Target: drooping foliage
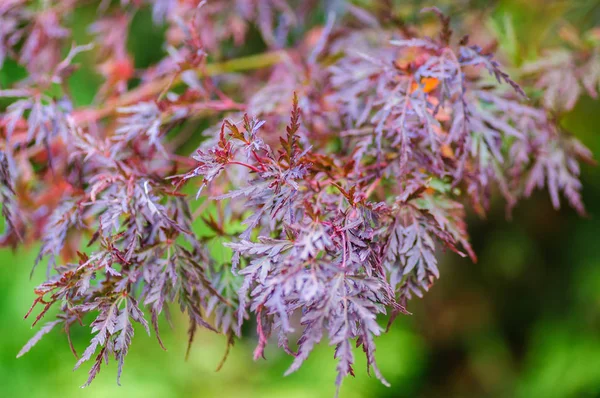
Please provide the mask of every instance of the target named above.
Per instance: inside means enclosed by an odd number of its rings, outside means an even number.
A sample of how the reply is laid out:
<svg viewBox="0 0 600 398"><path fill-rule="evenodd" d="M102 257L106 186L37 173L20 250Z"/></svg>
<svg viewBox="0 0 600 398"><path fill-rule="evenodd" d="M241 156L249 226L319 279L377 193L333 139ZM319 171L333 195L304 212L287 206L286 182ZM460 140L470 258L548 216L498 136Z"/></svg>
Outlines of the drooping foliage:
<svg viewBox="0 0 600 398"><path fill-rule="evenodd" d="M384 332L383 321L408 313L409 300L426 292L440 276L439 255L444 249L476 260L467 232L465 206L483 215L496 191L505 198L508 211L538 188L546 188L556 209L563 198L583 215L579 161L593 162L589 151L560 127L560 112L571 109L584 90L595 98L600 80L599 37L594 30L567 50L554 50L539 62L526 64L513 80L486 44L452 31L450 19L436 8L426 9L420 18L437 17L437 33L431 37L399 19L385 19L387 1L363 9L349 2L290 2L270 0L187 1L165 0L98 2L98 20L88 28L95 41L75 44L66 23L76 9L76 0L49 1L39 5L23 0L9 0L0 5L0 64L10 58L26 68L28 77L0 91L0 95L12 99L1 118L0 195L6 228L1 244L14 247L36 241L42 244L35 265L46 263L47 280L35 289L33 305L26 317L40 323L52 307L57 310L20 352L24 355L49 331L90 325L93 337L82 353L71 346L78 367L90 360L88 385L111 356L118 362L119 376L137 324L160 340L159 320L174 303L188 316L190 345L199 326L225 335L228 346L241 336L244 323L252 323L258 343L253 357L260 359L268 344L276 344L293 357L286 375L298 369L316 345L324 341L335 348L338 390L344 377L354 374L354 345L361 348L375 377L387 384L375 361L375 339ZM139 10L151 7L154 23L167 25L164 60L138 71L126 44L131 19ZM96 71L104 80L92 105L73 107L68 81L83 56L97 56ZM262 36L265 52L235 58L253 29ZM190 156L182 152L185 141L202 136L202 143ZM224 259L210 249L217 244L231 248L232 256ZM198 120L212 121L214 127L198 132ZM197 234L199 223L211 233Z"/></svg>

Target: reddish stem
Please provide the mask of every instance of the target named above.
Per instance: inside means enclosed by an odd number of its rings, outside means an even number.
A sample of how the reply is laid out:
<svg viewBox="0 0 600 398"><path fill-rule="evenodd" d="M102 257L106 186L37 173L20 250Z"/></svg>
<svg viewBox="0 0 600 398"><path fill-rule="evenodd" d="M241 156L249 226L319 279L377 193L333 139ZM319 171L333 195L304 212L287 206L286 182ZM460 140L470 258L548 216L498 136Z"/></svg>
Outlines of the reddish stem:
<svg viewBox="0 0 600 398"><path fill-rule="evenodd" d="M264 164L260 158L258 157L257 153L253 150L252 149L252 153L255 158L261 167L262 169L262 171L266 171L266 168Z"/></svg>
<svg viewBox="0 0 600 398"><path fill-rule="evenodd" d="M237 161L230 161L229 164L235 164L247 167L248 168L255 172L259 173L263 172L261 170L252 165L245 163Z"/></svg>

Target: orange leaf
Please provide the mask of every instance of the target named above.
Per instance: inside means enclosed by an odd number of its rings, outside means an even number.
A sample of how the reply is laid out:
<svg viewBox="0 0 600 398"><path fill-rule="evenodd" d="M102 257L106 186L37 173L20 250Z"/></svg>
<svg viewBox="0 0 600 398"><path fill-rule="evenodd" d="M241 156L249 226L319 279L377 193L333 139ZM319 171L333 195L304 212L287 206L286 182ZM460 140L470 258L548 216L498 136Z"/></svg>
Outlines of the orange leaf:
<svg viewBox="0 0 600 398"><path fill-rule="evenodd" d="M421 84L423 87L423 92L428 93L434 90L438 87L440 81L436 78L430 78L426 77L422 79L421 80ZM411 93L415 91L420 85L415 82L414 81L411 87Z"/></svg>

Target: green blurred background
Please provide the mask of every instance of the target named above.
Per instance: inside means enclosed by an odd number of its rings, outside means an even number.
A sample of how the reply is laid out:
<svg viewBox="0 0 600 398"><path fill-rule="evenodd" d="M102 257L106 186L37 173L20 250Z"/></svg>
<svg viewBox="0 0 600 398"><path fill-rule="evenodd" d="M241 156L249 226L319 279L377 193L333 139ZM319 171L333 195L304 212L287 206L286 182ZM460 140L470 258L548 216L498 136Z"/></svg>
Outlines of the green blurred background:
<svg viewBox="0 0 600 398"><path fill-rule="evenodd" d="M568 207L554 212L545 191L518 205L511 222L506 220L502 201L495 202L486 221L471 216L470 231L479 260L477 265L453 255L444 255L441 267L442 277L429 294L408 304L414 315L398 318L391 331L377 340L378 365L392 386L388 389L366 375L364 360L357 355L357 377L343 382L341 397L600 397L600 187L600 167L583 165L584 198L590 217L580 218ZM267 350L267 361L252 361L253 336L237 342L221 372L214 372L225 350L225 337L206 332L198 334L188 361L184 360L187 340L185 319L175 317L173 330L164 323L162 336L168 351L162 351L154 338L137 329L119 387L115 382L116 368L114 362L104 368L92 385L84 390L79 388L87 378L85 366L73 373L74 359L68 348L66 336L57 331L45 337L29 354L18 360L14 356L34 332L23 318L33 299L33 289L42 279L43 270L29 280L29 272L38 248L32 247L13 253L0 250L0 396L11 397L330 397L334 395L335 364L332 347L320 345L297 374L282 376L292 359L273 347ZM590 27L600 21L599 1L495 1L455 2L455 18L471 18L475 15L486 15L484 23L498 35L501 46L516 64L535 58L541 47L557 41L557 27L564 16L576 27ZM140 13L134 20L129 45L138 67L153 63L162 56L159 45L165 32L152 26L149 13ZM600 103L584 97L563 124L600 157ZM100 79L83 67L70 81L76 106L90 103ZM72 26L79 43L85 42L85 29L95 16L93 7L79 10ZM9 61L0 72L1 87L23 76L23 71ZM81 350L90 339L88 327L73 330L74 346ZM80 62L89 65L94 60L83 55Z"/></svg>

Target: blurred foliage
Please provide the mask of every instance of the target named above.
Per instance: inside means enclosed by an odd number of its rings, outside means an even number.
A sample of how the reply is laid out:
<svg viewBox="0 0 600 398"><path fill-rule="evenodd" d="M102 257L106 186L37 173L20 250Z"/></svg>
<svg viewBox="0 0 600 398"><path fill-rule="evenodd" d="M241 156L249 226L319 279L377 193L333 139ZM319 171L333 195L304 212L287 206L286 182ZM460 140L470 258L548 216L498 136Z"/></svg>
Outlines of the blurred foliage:
<svg viewBox="0 0 600 398"><path fill-rule="evenodd" d="M355 379L344 382L342 397L600 397L600 253L597 244L600 233L600 168L584 165L582 176L589 218L579 218L570 208L555 212L544 192L518 206L513 217L516 221L506 220L502 201L497 202L485 221L472 216L471 229L474 247L480 258L478 265L448 255L441 267L443 276L429 295L408 305L414 315L400 317L389 333L379 338L377 355L380 368L392 385L389 389L359 371ZM71 352L64 350L66 335L52 332L23 359L15 360L16 353L33 333L28 322L21 321L33 298L32 288L43 278L41 274L29 280L29 269L35 258L36 247L14 253L0 252L0 317L3 321L0 327L0 390L5 397L273 397L332 397L335 367L329 346L317 349L301 370L286 378L281 376L292 360L279 350L267 350L268 361L252 362L253 338L237 342L221 372L214 372L226 348L225 338L205 331L197 337L188 362L184 360L187 341L185 320L176 316L171 330L164 321L162 337L169 351L165 352L141 330L133 343L120 388L114 380L115 368L102 372L92 386L84 390L78 388L86 378L85 371L67 372L74 362ZM471 6L478 11L492 7L491 17L482 22L494 33L506 58L517 65L538 55L541 47L556 43L558 29L566 23L585 29L600 19L600 2L589 0L552 1L536 0L506 0L493 2L456 2L453 13L468 17ZM598 102L585 98L564 121L565 126L598 156L600 147ZM152 44L163 33L152 28L147 15L138 15L128 44L138 66L150 64L162 55L160 47ZM98 80L85 66L94 62L91 55L79 55L84 66L72 76L70 84L76 104L91 103ZM22 78L24 73L9 61L0 72L1 85ZM93 17L93 10L83 8L73 27L85 43L85 27ZM86 329L72 330L75 347L81 349L89 339Z"/></svg>

